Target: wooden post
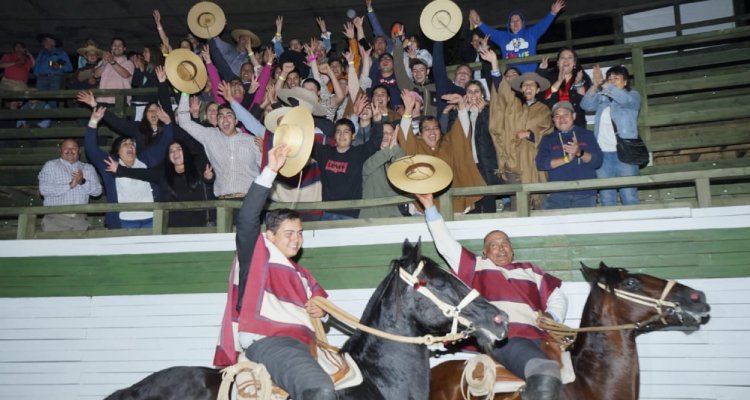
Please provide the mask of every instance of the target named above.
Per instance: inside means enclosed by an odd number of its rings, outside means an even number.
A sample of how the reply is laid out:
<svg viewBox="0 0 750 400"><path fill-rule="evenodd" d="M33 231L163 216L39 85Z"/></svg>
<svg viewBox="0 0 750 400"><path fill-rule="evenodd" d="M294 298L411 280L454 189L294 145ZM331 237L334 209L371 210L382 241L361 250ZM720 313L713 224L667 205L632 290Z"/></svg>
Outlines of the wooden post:
<svg viewBox="0 0 750 400"><path fill-rule="evenodd" d="M232 230L233 208L227 207L217 207L217 233L230 233Z"/></svg>
<svg viewBox="0 0 750 400"><path fill-rule="evenodd" d="M161 235L165 234L167 229L168 215L168 210L160 209L158 208L153 210L153 214L152 235Z"/></svg>
<svg viewBox="0 0 750 400"><path fill-rule="evenodd" d="M711 207L711 195L710 182L709 178L696 178L695 183L698 206L700 208Z"/></svg>
<svg viewBox="0 0 750 400"><path fill-rule="evenodd" d="M516 192L516 207L517 217L528 217L530 214L529 193L525 191Z"/></svg>
<svg viewBox="0 0 750 400"><path fill-rule="evenodd" d="M17 238L19 240L26 239L30 239L34 237L35 233L35 226L37 217L36 214L28 214L24 213L18 215Z"/></svg>
<svg viewBox="0 0 750 400"><path fill-rule="evenodd" d="M440 196L439 211L445 221L453 221L454 217L453 213L454 213L452 201L453 201L452 189L448 189L444 194Z"/></svg>
<svg viewBox="0 0 750 400"><path fill-rule="evenodd" d="M639 46L633 46L631 50L632 58L632 70L631 72L634 80L633 85L635 89L641 95L641 109L639 115L639 119L638 123L639 127L639 134L644 141L648 142L651 138L650 127L643 121L648 121L649 112L646 79L645 64L643 48Z"/></svg>

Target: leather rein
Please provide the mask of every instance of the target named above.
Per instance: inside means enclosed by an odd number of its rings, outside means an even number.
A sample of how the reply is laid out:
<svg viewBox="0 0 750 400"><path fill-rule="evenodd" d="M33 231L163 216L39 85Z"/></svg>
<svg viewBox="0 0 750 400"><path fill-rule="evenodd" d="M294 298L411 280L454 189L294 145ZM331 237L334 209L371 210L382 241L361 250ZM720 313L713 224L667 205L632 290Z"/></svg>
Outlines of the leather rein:
<svg viewBox="0 0 750 400"><path fill-rule="evenodd" d="M457 341L467 338L474 330L473 324L467 319L460 315L462 310L478 297L479 293L473 288L455 307L441 300L426 286L426 282L418 279L419 275L424 267L423 259L412 274L399 267L399 277L418 292L426 297L442 311L445 316L452 319L452 327L449 333L442 336L426 335L414 337L399 335L379 330L360 323L359 319L340 308L327 299L317 296L310 299L310 301L338 320L345 323L351 327L381 338L404 343L426 345L431 345L436 343ZM458 331L459 324L466 328L462 331ZM316 335L320 335L316 326Z"/></svg>

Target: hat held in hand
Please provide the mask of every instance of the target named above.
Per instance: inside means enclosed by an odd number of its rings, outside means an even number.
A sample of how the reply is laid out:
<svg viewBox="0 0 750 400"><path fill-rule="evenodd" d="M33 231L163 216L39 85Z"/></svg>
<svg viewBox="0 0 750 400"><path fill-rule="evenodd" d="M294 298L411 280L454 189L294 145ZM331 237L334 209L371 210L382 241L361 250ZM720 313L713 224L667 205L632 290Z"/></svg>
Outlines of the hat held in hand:
<svg viewBox="0 0 750 400"><path fill-rule="evenodd" d="M207 80L207 70L201 58L190 50L186 49L177 49L168 54L165 63L165 70L168 79L172 85L178 90L185 93L191 94L199 92L205 87Z"/></svg>
<svg viewBox="0 0 750 400"><path fill-rule="evenodd" d="M313 118L310 112L307 108L301 106L297 106L286 112L276 128L273 139L273 146L275 147L282 143L286 144L289 150L286 162L278 172L285 177L291 177L299 173L309 160L313 147L315 126Z"/></svg>
<svg viewBox="0 0 750 400"><path fill-rule="evenodd" d="M461 10L456 3L450 0L434 0L425 6L420 16L420 26L422 31L425 36L434 41L445 41L451 38L460 31L462 24L462 14Z"/></svg>
<svg viewBox="0 0 750 400"><path fill-rule="evenodd" d="M203 1L195 4L190 10L187 17L187 21L189 29L193 35L205 39L209 39L220 35L226 24L226 17L221 7L214 3L209 1Z"/></svg>
<svg viewBox="0 0 750 400"><path fill-rule="evenodd" d="M404 192L416 194L425 194L436 193L446 188L453 181L453 173L451 167L444 161L439 158L433 156L417 154L403 157L395 161L388 167L387 176L390 182L396 187Z"/></svg>

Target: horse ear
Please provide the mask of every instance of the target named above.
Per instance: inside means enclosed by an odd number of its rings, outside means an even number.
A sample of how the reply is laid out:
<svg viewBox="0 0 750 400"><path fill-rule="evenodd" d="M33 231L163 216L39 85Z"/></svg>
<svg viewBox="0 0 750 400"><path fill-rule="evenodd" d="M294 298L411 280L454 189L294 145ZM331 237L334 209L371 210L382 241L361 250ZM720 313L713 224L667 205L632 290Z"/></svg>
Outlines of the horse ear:
<svg viewBox="0 0 750 400"><path fill-rule="evenodd" d="M402 248L402 257L408 257L413 250L413 246L409 240L405 238Z"/></svg>
<svg viewBox="0 0 750 400"><path fill-rule="evenodd" d="M580 262L581 268L580 270L584 278L587 282L592 283L596 280L597 276L596 270L593 269L588 267L582 262Z"/></svg>

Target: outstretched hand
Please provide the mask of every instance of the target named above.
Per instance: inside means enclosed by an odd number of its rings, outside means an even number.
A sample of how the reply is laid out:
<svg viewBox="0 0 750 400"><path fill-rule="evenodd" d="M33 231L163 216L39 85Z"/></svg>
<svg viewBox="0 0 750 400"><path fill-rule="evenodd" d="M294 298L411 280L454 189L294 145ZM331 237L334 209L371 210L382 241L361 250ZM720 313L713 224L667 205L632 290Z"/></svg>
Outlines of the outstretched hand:
<svg viewBox="0 0 750 400"><path fill-rule="evenodd" d="M479 15L475 9L470 9L469 12L469 19L471 26L472 30L475 26L477 26L481 24L481 19Z"/></svg>
<svg viewBox="0 0 750 400"><path fill-rule="evenodd" d="M154 71L155 71L157 78L160 83L164 83L167 79L167 75L165 70L163 66L159 65L160 66L156 66Z"/></svg>
<svg viewBox="0 0 750 400"><path fill-rule="evenodd" d="M103 161L106 166L106 171L112 173L112 174L116 174L119 166L119 162L113 159L112 156L108 156L107 158L103 160Z"/></svg>
<svg viewBox="0 0 750 400"><path fill-rule="evenodd" d="M557 15L565 6L566 5L564 0L557 0L552 4L551 9L552 14Z"/></svg>
<svg viewBox="0 0 750 400"><path fill-rule="evenodd" d="M268 163L267 165L272 171L277 172L279 171L286 161L289 151L289 150L286 144L282 143L270 149L268 155Z"/></svg>
<svg viewBox="0 0 750 400"><path fill-rule="evenodd" d="M423 206L425 210L434 206L434 200L432 192L427 194L415 194L416 197Z"/></svg>
<svg viewBox="0 0 750 400"><path fill-rule="evenodd" d="M97 103L95 99L95 97L91 91L79 91L76 97L79 102L86 104L93 108L96 107Z"/></svg>
<svg viewBox="0 0 750 400"><path fill-rule="evenodd" d="M218 85L217 89L220 95L225 98L226 101L230 103L234 101L236 101L233 97L232 95L231 84L225 81L223 81Z"/></svg>

